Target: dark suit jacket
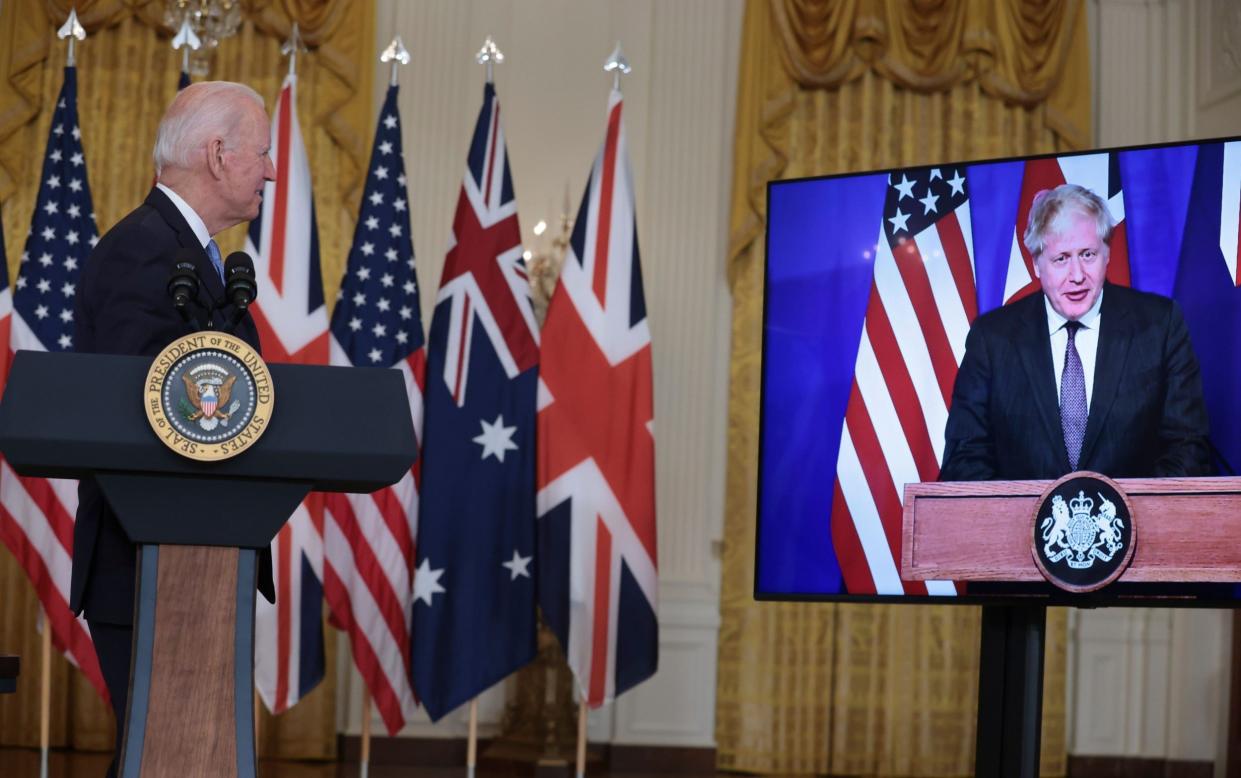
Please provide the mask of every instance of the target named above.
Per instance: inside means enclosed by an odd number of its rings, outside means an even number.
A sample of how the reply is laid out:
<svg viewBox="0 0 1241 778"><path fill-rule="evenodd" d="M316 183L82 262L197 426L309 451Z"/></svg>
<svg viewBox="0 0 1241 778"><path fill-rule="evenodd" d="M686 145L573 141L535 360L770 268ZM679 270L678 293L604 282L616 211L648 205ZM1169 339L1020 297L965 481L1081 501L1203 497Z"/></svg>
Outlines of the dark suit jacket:
<svg viewBox="0 0 1241 778"><path fill-rule="evenodd" d="M1208 444L1208 424L1197 361L1179 307L1168 298L1107 284L1103 293L1099 338L1090 408L1078 469L1096 471L1112 477L1194 476L1213 475ZM1040 293L978 317L968 334L966 352L957 376L945 434L944 460L940 480L1054 479L1071 471L1063 438L1044 298Z"/></svg>
<svg viewBox="0 0 1241 778"><path fill-rule="evenodd" d="M158 189L152 189L145 202L102 236L83 267L76 295L74 343L78 352L154 356L172 341L192 331L175 310L166 290L176 251L183 248L193 249L201 288L195 309L201 322L212 321L219 330L234 311L230 304L220 308L226 296L218 275L190 226L169 198ZM70 606L75 614L84 611L89 619L117 624L131 624L134 601L136 551L93 479L83 479L79 486L79 505L75 524ZM260 554L259 587L270 601L273 597L269 552ZM258 350L258 330L248 313L234 332Z"/></svg>

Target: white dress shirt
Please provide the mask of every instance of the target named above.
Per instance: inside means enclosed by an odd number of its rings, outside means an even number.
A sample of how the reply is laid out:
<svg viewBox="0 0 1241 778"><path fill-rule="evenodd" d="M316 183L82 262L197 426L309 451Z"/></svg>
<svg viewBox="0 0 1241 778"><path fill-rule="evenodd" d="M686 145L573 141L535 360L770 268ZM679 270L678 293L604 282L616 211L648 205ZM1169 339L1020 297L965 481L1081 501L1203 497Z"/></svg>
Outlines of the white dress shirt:
<svg viewBox="0 0 1241 778"><path fill-rule="evenodd" d="M161 183L157 183L156 187L166 195L177 208L193 231L204 250L212 238L204 222L194 209L179 196L175 191Z"/></svg>
<svg viewBox="0 0 1241 778"><path fill-rule="evenodd" d="M1083 368L1087 406L1088 412L1091 404L1101 318L1101 306L1103 291L1101 290L1093 305L1079 320L1081 327L1075 337L1075 346ZM1068 336L1064 325L1069 321L1052 307L1048 298L1044 294L1057 392L1057 406L1059 402L1065 359L1065 354Z"/></svg>

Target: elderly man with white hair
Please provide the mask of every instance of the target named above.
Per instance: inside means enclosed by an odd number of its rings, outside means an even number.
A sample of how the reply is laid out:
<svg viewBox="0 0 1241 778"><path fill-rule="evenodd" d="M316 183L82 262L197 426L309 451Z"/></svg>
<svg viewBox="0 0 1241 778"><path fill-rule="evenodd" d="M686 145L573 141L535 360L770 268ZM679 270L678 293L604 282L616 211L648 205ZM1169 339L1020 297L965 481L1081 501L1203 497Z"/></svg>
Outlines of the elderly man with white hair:
<svg viewBox="0 0 1241 778"><path fill-rule="evenodd" d="M971 327L955 384L946 428L942 480L1053 479L1077 470L1090 470L1114 477L1200 476L1213 474L1199 368L1181 312L1173 300L1105 282L1114 221L1100 195L1081 186L1066 184L1036 195L1024 236L1042 291L980 316Z"/></svg>
<svg viewBox="0 0 1241 778"><path fill-rule="evenodd" d="M258 216L265 182L276 177L269 153L270 125L261 97L248 86L227 82L206 82L189 86L176 96L159 124L153 155L159 181L142 203L102 237L83 266L76 297L74 344L79 352L154 356L190 329L173 305L166 290L175 263L192 257L199 280L199 295L189 303L198 322L222 329L236 311L225 299L222 258L213 236L230 227ZM117 755L122 741L129 674L135 583L136 551L93 479L84 479L79 486L79 504L75 526L70 608L87 619L117 720ZM248 313L241 318L234 332L258 350L260 335ZM271 600L273 596L269 554L260 556L259 589ZM116 775L116 757L107 774Z"/></svg>

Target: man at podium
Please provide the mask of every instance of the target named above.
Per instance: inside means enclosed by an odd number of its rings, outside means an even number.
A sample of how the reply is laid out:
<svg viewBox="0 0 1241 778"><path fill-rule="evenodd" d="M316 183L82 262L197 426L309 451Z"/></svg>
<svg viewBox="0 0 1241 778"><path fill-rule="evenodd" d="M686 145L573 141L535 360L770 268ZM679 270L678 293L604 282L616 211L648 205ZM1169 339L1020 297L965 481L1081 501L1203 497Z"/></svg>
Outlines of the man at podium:
<svg viewBox="0 0 1241 778"><path fill-rule="evenodd" d="M1112 477L1200 476L1213 474L1208 447L1208 424L1198 364L1179 308L1171 299L1110 284L1105 280L1114 221L1103 198L1082 186L1066 184L1036 195L1022 240L1032 256L1042 291L978 317L971 328L955 384L946 430L941 480L1053 479L1077 470L1096 471Z"/></svg>
<svg viewBox="0 0 1241 778"><path fill-rule="evenodd" d="M213 235L258 215L265 182L276 177L269 153L270 129L262 98L248 86L226 82L203 82L180 91L160 121L153 154L158 180L144 202L103 236L83 266L76 302L74 343L78 352L155 356L171 342L192 330L175 310L166 290L175 263L192 260L199 283L198 299L191 302L201 323L221 329L235 312L224 296L223 263ZM85 613L117 721L117 755L122 742L129 680L135 586L136 551L93 479L82 479L79 488L79 505L75 524L70 606L75 613ZM234 332L258 351L260 338L253 319L246 313ZM274 597L269 554L260 554L259 589L271 601ZM108 776L116 775L115 757Z"/></svg>

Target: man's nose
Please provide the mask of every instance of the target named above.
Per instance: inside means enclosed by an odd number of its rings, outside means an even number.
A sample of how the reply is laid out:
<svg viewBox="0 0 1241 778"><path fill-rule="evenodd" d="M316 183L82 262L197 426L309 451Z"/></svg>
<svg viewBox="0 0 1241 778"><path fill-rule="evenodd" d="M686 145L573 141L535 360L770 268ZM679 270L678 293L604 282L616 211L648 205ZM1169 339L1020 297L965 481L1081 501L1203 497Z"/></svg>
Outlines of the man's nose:
<svg viewBox="0 0 1241 778"><path fill-rule="evenodd" d="M274 181L276 177L276 173L273 162L270 156L265 156L264 178L268 181Z"/></svg>
<svg viewBox="0 0 1241 778"><path fill-rule="evenodd" d="M1080 258L1072 256L1069 260L1069 271L1068 276L1070 281L1077 283L1083 282L1086 277L1084 270L1084 266Z"/></svg>

